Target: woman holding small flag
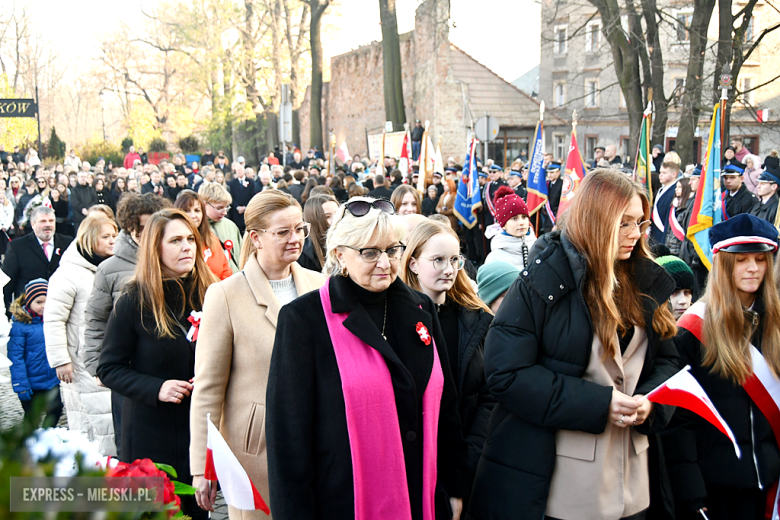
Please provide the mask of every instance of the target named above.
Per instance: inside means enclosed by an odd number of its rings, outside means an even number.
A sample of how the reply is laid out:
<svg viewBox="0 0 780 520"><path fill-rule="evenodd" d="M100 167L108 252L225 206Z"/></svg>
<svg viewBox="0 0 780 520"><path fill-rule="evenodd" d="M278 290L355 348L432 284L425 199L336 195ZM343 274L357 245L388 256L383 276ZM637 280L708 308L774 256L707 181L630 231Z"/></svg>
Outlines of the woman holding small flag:
<svg viewBox="0 0 780 520"><path fill-rule="evenodd" d="M669 421L674 408L651 403L643 396L677 372L678 357L672 339L677 329L667 302L676 287L672 278L650 258L645 239L651 208L642 186L617 171L599 168L585 176L570 207L558 223L560 229L541 238L533 246L527 266L508 291L485 340L485 370L488 387L498 402L493 412L470 500L467 518L475 520L515 519L611 520L644 519L650 504L651 489L662 480L659 473L651 471L649 435L659 432Z"/></svg>
<svg viewBox="0 0 780 520"><path fill-rule="evenodd" d="M467 450L458 410L458 395L443 334L432 299L408 287L398 276L403 251L404 226L393 217L394 206L387 200L358 197L341 206L327 235L326 284L318 291L307 293L280 310L268 381L266 428L271 506L275 520L328 520L367 519L458 520L468 485Z"/></svg>
<svg viewBox="0 0 780 520"><path fill-rule="evenodd" d="M220 431L264 500L269 500L265 428L266 386L276 330L280 309L298 296L320 288L324 282L322 274L305 269L297 263L310 230L310 224L305 222L300 204L291 195L271 189L255 195L249 202L244 213L246 228L241 261L241 272L209 288L204 303L203 321L199 333L200 342L195 362L196 383L192 401L190 461L198 503L205 509L213 510L217 484L206 477L208 417ZM234 519L269 518L259 510L243 510L228 502L230 518ZM290 326L307 327L306 321L298 321Z"/></svg>
<svg viewBox="0 0 780 520"><path fill-rule="evenodd" d="M699 416L679 408L667 430L662 435L675 500L678 519L703 518L702 511L712 520L759 520L776 508L777 484L780 473L780 413L775 399L780 393L780 306L773 269L773 254L778 248L778 231L769 223L752 215L742 214L713 226L709 232L713 253L713 265L704 296L679 319L679 335L675 339L683 365L690 365L692 374L699 382L731 429L741 450L741 459L736 456L731 440Z"/></svg>
<svg viewBox="0 0 780 520"><path fill-rule="evenodd" d="M145 458L172 466L178 474L177 480L189 484L192 480L189 461L191 395L193 387L197 331L206 290L216 279L204 260L202 240L194 224L185 213L177 209L163 209L151 216L145 226L139 248L139 255L134 278L127 283L108 320L97 373L104 385L124 396L122 415L121 455L124 462ZM182 507L184 514L196 519L205 519L209 514L197 506L193 495L183 496Z"/></svg>

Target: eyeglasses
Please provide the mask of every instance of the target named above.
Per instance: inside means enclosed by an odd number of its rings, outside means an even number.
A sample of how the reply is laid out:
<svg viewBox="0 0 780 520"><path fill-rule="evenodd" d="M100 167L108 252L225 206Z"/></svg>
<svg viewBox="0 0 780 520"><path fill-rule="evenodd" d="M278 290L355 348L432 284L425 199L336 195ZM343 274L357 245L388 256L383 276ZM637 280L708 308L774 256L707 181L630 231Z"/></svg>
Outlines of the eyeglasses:
<svg viewBox="0 0 780 520"><path fill-rule="evenodd" d="M274 235L278 243L287 243L289 240L291 231L295 233L298 239L304 239L309 236L311 225L308 223L302 223L293 230L289 229L283 229L272 231L261 229L257 230L272 235Z"/></svg>
<svg viewBox="0 0 780 520"><path fill-rule="evenodd" d="M633 232L636 227L638 227L641 234L646 232L651 224L650 220L639 222L623 222L620 226L619 234L623 236L628 236Z"/></svg>
<svg viewBox="0 0 780 520"><path fill-rule="evenodd" d="M367 263L377 263L383 253L387 254L389 260L394 261L400 259L406 249L405 245L402 244L388 248L384 251L377 248L357 248L350 246L343 246L359 252L362 260Z"/></svg>
<svg viewBox="0 0 780 520"><path fill-rule="evenodd" d="M231 207L230 205L227 206L223 208L220 208L215 206L209 202L206 203L213 208L215 210L219 212L224 212L226 213L230 211Z"/></svg>
<svg viewBox="0 0 780 520"><path fill-rule="evenodd" d="M440 271L444 271L446 269L447 265L451 265L456 272L464 268L465 262L465 258L461 255L457 255L459 256L454 256L448 259L443 256L434 256L427 259L433 263L433 268Z"/></svg>
<svg viewBox="0 0 780 520"><path fill-rule="evenodd" d="M385 199L377 199L372 201L362 200L355 200L345 203L345 209L352 215L356 217L360 217L364 216L370 212L371 208L375 208L383 212L391 214L395 214L395 208L391 202Z"/></svg>

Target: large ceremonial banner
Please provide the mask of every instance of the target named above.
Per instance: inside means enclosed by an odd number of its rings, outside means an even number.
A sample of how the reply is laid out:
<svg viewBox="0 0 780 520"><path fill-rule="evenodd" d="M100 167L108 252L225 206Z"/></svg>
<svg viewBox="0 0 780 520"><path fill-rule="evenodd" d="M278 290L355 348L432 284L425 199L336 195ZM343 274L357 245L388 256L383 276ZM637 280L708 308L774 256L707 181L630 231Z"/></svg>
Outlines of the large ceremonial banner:
<svg viewBox="0 0 780 520"><path fill-rule="evenodd" d="M558 210L558 218L564 213L572 203L580 182L585 176L587 171L579 149L576 137L576 130L572 129L570 146L565 167L565 172L562 177L562 192Z"/></svg>
<svg viewBox="0 0 780 520"><path fill-rule="evenodd" d="M720 105L717 105L714 110L711 125L705 161L694 202L687 232L687 236L693 245L702 262L710 270L712 265L712 247L709 240L709 229L718 223L722 221L722 201L720 193L721 152Z"/></svg>
<svg viewBox="0 0 780 520"><path fill-rule="evenodd" d="M534 214L545 205L548 197L548 191L546 181L546 172L543 166L544 157L543 121L540 120L536 128L529 168L529 173L527 187L527 204L529 211L529 216Z"/></svg>
<svg viewBox="0 0 780 520"><path fill-rule="evenodd" d="M477 219L476 212L482 207L480 189L478 181L478 174L475 162L475 155L476 139L471 139L469 143L464 167L458 187L456 196L456 200L453 211L456 216L468 229L472 229L477 223Z"/></svg>
<svg viewBox="0 0 780 520"><path fill-rule="evenodd" d="M634 177L636 181L643 185L647 191L647 195L651 205L653 204L653 197L652 178L650 170L651 158L650 140L652 115L652 105L648 102L648 106L643 116L641 131L635 165Z"/></svg>

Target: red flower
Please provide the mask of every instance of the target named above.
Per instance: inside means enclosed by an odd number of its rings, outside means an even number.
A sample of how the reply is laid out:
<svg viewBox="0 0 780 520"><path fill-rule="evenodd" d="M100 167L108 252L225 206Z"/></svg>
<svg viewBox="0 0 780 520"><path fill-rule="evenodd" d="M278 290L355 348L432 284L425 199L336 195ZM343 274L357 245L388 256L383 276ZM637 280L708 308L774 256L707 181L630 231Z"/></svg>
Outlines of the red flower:
<svg viewBox="0 0 780 520"><path fill-rule="evenodd" d="M418 322L416 326L416 331L425 345L430 345L431 341L431 337L428 330L422 322Z"/></svg>
<svg viewBox="0 0 780 520"><path fill-rule="evenodd" d="M135 460L130 464L119 462L115 467L108 470L106 477L120 478L125 477L159 477L163 478L163 495L162 500L165 505L169 518L173 516L179 511L181 502L180 497L175 494L175 487L165 471L159 470L149 458ZM120 483L117 487L123 487ZM172 507L174 503L176 507Z"/></svg>

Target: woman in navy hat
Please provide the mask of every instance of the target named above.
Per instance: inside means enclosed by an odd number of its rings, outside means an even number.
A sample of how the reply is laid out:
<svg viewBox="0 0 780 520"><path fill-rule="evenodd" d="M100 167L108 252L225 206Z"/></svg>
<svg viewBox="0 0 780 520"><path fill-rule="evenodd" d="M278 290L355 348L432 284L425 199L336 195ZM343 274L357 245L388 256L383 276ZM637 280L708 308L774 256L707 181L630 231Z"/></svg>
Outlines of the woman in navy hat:
<svg viewBox="0 0 780 520"><path fill-rule="evenodd" d="M741 450L741 457L737 456L731 440L700 417L679 407L669 427L663 434L663 444L672 484L678 519L701 518L703 511L711 520L762 520L768 506L770 514L776 501L775 487L780 475L780 450L776 439L780 433L780 417L773 399L765 392L780 388L780 306L773 268L773 254L778 248L778 231L773 225L752 215L738 215L711 228L709 234L714 256L709 281L703 298L689 309L678 321L679 332L675 340L683 366L687 364L731 429ZM757 386L754 375L767 374Z"/></svg>

